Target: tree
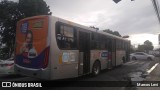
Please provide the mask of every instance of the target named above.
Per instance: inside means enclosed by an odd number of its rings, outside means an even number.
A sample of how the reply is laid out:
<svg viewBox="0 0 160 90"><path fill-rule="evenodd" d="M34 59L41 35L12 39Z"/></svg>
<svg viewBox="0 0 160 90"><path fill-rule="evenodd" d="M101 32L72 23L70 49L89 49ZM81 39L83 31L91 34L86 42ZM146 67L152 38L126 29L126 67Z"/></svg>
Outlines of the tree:
<svg viewBox="0 0 160 90"><path fill-rule="evenodd" d="M147 52L148 54L149 50L153 50L154 47L153 46L152 42L151 42L148 40L147 40L143 43L145 44L139 45L138 46L138 51Z"/></svg>
<svg viewBox="0 0 160 90"><path fill-rule="evenodd" d="M138 50L137 51L141 52L145 52L145 45L138 45Z"/></svg>
<svg viewBox="0 0 160 90"><path fill-rule="evenodd" d="M90 28L96 29L97 32L99 29L99 28L94 26L90 26Z"/></svg>
<svg viewBox="0 0 160 90"><path fill-rule="evenodd" d="M41 0L19 0L19 5L18 3L19 10L24 16L25 17L29 17L39 15L51 15L52 13L52 11L51 13L49 8L51 7L47 6L47 5L45 1Z"/></svg>
<svg viewBox="0 0 160 90"><path fill-rule="evenodd" d="M15 36L16 27L17 21L21 20L20 19L32 16L39 15L51 15L52 13L50 11L49 6L47 6L46 2L42 0L19 0L19 2L15 2L6 0L2 0L0 3L0 13L1 11L0 18L0 34L2 37L2 43L4 43L9 47L11 52L13 52L14 48Z"/></svg>
<svg viewBox="0 0 160 90"><path fill-rule="evenodd" d="M0 34L2 38L1 42L4 43L9 47L10 47L9 51L13 51L14 43L15 39L14 41L16 26L16 24L20 17L20 12L18 10L18 3L16 3L12 1L10 1L4 0L0 2L0 13L1 11L0 18Z"/></svg>
<svg viewBox="0 0 160 90"><path fill-rule="evenodd" d="M147 39L144 43L146 52L149 52L149 50L153 50L154 46L153 48L152 42L151 42L148 40Z"/></svg>
<svg viewBox="0 0 160 90"><path fill-rule="evenodd" d="M121 37L121 36L118 31L113 31L109 29L106 29L102 31L113 35L115 35Z"/></svg>
<svg viewBox="0 0 160 90"><path fill-rule="evenodd" d="M121 36L118 31L114 31L113 34L114 35L121 37Z"/></svg>
<svg viewBox="0 0 160 90"><path fill-rule="evenodd" d="M151 42L148 40L147 39L144 43L144 45L152 46L152 42Z"/></svg>

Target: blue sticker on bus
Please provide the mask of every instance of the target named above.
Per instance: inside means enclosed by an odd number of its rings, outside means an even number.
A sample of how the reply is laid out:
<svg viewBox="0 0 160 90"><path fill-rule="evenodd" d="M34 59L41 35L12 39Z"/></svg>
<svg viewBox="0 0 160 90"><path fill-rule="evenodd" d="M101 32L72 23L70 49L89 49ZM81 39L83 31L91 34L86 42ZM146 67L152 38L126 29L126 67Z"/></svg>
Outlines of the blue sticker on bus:
<svg viewBox="0 0 160 90"><path fill-rule="evenodd" d="M63 54L62 61L64 62L68 62L69 57L69 53L64 52Z"/></svg>
<svg viewBox="0 0 160 90"><path fill-rule="evenodd" d="M24 22L21 26L21 31L22 33L26 33L28 29L28 22Z"/></svg>
<svg viewBox="0 0 160 90"><path fill-rule="evenodd" d="M101 55L101 57L107 57L108 56L108 52L102 52Z"/></svg>

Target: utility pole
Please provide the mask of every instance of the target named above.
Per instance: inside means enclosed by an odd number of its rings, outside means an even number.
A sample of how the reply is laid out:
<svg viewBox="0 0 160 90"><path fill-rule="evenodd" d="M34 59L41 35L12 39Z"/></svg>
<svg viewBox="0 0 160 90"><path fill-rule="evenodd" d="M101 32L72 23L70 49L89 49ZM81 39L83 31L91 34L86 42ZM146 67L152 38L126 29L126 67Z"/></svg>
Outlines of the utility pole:
<svg viewBox="0 0 160 90"><path fill-rule="evenodd" d="M153 4L153 6L155 10L159 23L160 23L160 12L158 0L151 0ZM160 48L160 34L158 34L158 42Z"/></svg>
<svg viewBox="0 0 160 90"><path fill-rule="evenodd" d="M158 2L157 0L151 0L153 4L154 9L156 13L159 23L160 23L160 14Z"/></svg>

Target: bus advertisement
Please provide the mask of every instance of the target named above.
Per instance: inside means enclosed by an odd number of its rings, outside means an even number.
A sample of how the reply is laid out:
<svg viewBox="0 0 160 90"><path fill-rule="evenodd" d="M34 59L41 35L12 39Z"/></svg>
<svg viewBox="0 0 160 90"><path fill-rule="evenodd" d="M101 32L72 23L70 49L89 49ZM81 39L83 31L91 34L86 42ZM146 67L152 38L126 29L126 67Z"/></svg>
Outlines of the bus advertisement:
<svg viewBox="0 0 160 90"><path fill-rule="evenodd" d="M119 65L121 65L129 60L130 45L130 41L123 38L106 33L97 31L91 28L74 23L63 19L52 16L46 15L39 16L35 16L27 18L20 20L17 24L16 34L15 61L15 73L32 77L49 80L62 79L67 78L71 78L80 76L92 73L95 76L99 74L101 70L106 69L110 69Z"/></svg>

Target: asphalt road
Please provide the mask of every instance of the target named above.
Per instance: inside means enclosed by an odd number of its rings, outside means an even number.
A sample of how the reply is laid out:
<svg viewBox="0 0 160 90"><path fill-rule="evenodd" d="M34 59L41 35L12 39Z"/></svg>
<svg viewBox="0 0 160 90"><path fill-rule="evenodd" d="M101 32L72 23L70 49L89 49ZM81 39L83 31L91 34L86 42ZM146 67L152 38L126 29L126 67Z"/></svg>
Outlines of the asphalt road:
<svg viewBox="0 0 160 90"><path fill-rule="evenodd" d="M147 70L148 70L157 63L160 63L160 59L156 58L157 59L152 61L144 60L132 60L129 62L128 62L121 66L116 67L111 70L105 70L101 72L98 76L94 77L92 77L89 75L84 76L76 78L70 79L66 79L69 80L86 81L127 81L125 80L139 81L144 80L148 74L146 74ZM109 90L111 89L112 90L122 90L122 87L113 87L115 88L111 87L58 87L54 88L47 88L47 90L72 90L70 89L83 90L85 89L90 90L107 90L105 89ZM11 76L4 76L0 77L0 81L39 81L39 79L29 77L13 75L9 75ZM7 90L9 89L4 89L3 87L3 90ZM66 80L65 78L64 82ZM63 81L62 79L61 81Z"/></svg>

